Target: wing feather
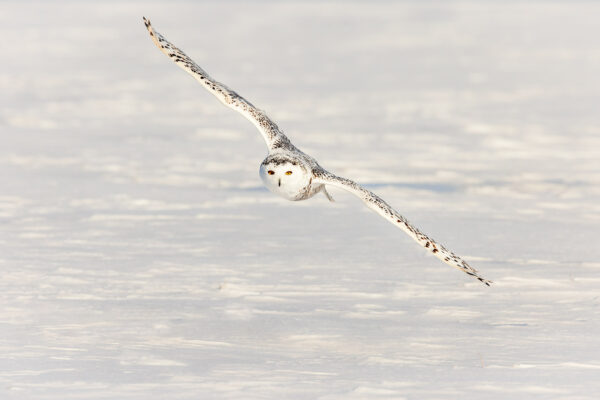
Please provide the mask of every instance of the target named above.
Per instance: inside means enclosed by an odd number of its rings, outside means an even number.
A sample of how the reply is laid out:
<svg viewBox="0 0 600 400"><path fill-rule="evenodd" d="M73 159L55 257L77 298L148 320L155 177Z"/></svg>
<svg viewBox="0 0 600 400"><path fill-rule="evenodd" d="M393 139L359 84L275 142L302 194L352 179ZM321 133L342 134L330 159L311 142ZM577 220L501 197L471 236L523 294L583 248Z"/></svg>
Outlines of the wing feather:
<svg viewBox="0 0 600 400"><path fill-rule="evenodd" d="M443 262L456 268L475 278L489 287L492 282L480 276L477 270L472 267L460 257L455 254L420 231L382 199L378 196L362 187L353 181L348 179L339 177L323 170L314 181L318 183L335 186L346 190L360 198L368 207L376 212L390 222L401 229L423 247Z"/></svg>
<svg viewBox="0 0 600 400"><path fill-rule="evenodd" d="M272 120L261 110L257 108L248 101L225 85L213 79L197 64L181 50L175 46L154 29L149 20L144 17L144 23L155 45L165 54L169 57L181 68L190 74L225 105L237 111L253 123L262 135L270 150L281 148L294 148L289 140Z"/></svg>

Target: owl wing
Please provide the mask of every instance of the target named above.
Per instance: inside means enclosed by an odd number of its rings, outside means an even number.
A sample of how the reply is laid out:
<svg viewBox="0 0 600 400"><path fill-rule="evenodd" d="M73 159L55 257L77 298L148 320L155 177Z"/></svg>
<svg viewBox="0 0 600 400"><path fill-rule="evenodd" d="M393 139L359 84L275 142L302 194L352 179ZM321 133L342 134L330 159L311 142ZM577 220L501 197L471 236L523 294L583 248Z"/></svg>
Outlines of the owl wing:
<svg viewBox="0 0 600 400"><path fill-rule="evenodd" d="M216 81L212 78L199 66L181 50L164 38L161 34L154 30L149 20L144 17L144 23L154 43L161 51L172 59L178 66L186 71L202 84L205 88L227 106L237 111L254 124L262 135L270 150L278 148L294 148L289 140L272 120L261 110L252 105L251 103L223 84Z"/></svg>
<svg viewBox="0 0 600 400"><path fill-rule="evenodd" d="M346 190L360 198L368 207L405 232L418 243L442 261L474 277L489 287L492 282L480 276L477 270L472 267L465 261L455 254L436 242L413 226L408 220L397 212L382 199L373 193L363 188L356 183L348 179L339 177L326 171L318 171L313 182L335 186Z"/></svg>

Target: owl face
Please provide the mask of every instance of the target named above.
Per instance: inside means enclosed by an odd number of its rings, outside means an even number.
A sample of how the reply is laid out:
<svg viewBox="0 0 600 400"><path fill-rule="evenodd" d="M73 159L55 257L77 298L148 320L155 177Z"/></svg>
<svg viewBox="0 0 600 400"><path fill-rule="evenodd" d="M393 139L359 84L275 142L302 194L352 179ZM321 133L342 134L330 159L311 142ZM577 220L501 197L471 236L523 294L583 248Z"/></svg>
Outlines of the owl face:
<svg viewBox="0 0 600 400"><path fill-rule="evenodd" d="M312 180L311 175L305 167L300 163L293 159L280 156L269 156L263 162L260 167L260 175L266 187L273 192L289 200L300 200L309 191Z"/></svg>

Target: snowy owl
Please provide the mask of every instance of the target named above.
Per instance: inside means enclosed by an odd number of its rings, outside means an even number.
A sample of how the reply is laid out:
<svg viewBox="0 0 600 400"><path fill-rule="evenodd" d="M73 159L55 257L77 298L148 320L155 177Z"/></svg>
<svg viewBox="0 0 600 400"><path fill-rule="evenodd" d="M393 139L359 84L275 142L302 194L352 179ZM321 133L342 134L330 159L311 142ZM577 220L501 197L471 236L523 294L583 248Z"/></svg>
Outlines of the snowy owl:
<svg viewBox="0 0 600 400"><path fill-rule="evenodd" d="M486 285L490 285L491 281L481 277L475 269L470 266L462 259L420 231L379 197L351 180L334 175L320 166L315 159L296 148L279 128L266 114L231 89L211 77L180 49L176 47L155 30L148 19L144 18L145 25L153 41L160 50L169 57L181 68L190 74L225 105L239 112L256 126L266 142L269 154L260 165L260 177L270 191L292 201L307 200L321 191L330 201L334 201L326 189L326 185L342 188L357 196L371 209L402 230L423 247L442 261L474 277Z"/></svg>

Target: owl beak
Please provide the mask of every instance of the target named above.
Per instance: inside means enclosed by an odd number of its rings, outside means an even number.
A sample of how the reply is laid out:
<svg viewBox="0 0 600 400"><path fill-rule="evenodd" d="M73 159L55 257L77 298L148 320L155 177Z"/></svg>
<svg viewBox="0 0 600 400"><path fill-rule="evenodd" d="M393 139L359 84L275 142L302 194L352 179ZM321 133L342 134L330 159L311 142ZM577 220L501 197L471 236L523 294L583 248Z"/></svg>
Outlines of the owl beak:
<svg viewBox="0 0 600 400"><path fill-rule="evenodd" d="M278 185L280 188L281 184L281 179L279 179L278 181Z"/></svg>

